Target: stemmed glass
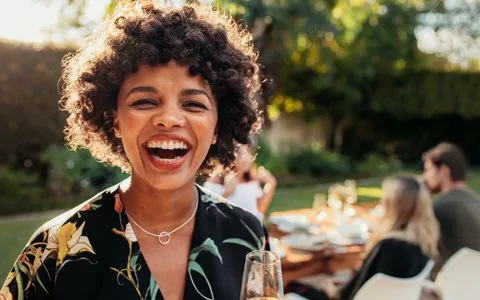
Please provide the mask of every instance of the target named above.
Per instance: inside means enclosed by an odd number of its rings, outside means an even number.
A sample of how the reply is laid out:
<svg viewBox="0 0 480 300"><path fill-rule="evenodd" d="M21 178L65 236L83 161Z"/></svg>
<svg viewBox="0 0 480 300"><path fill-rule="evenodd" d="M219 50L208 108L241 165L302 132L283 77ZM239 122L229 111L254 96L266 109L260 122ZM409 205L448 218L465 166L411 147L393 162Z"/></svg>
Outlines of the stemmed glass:
<svg viewBox="0 0 480 300"><path fill-rule="evenodd" d="M265 250L256 250L247 254L245 264L242 282L241 293L240 300L284 300L281 264L279 256L273 252Z"/></svg>

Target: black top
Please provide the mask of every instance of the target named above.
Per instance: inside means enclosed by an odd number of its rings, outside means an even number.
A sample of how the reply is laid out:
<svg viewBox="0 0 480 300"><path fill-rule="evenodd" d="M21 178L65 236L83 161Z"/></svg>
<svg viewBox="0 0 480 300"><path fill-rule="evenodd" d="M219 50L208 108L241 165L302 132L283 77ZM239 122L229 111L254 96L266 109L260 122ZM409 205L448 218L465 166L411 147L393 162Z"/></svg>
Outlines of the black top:
<svg viewBox="0 0 480 300"><path fill-rule="evenodd" d="M406 278L413 277L419 274L424 268L429 259L421 250L419 246L403 240L389 238L380 241L371 251L358 271L354 276L340 291L338 299L344 300L353 298L363 284L373 276L378 273L382 273L388 275L399 278Z"/></svg>
<svg viewBox="0 0 480 300"><path fill-rule="evenodd" d="M115 197L119 186L114 186L96 196L74 209L44 224L33 236L15 263L0 293L0 299L164 299L147 265L119 197ZM199 201L190 251L187 274L187 280L184 295L184 299L239 299L245 256L250 251L260 249L264 242L264 232L261 224L256 217L224 200L199 189Z"/></svg>

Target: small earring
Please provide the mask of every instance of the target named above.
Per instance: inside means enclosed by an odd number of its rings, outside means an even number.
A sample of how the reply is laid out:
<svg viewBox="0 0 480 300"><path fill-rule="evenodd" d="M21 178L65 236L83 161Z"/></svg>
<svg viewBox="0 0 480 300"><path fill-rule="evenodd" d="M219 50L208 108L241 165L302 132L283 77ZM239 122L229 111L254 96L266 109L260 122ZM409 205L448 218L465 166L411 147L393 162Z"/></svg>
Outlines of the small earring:
<svg viewBox="0 0 480 300"><path fill-rule="evenodd" d="M214 136L212 143L212 145L216 144L217 140L217 136Z"/></svg>
<svg viewBox="0 0 480 300"><path fill-rule="evenodd" d="M121 138L121 136L120 132L115 130L114 133L114 134L117 138Z"/></svg>

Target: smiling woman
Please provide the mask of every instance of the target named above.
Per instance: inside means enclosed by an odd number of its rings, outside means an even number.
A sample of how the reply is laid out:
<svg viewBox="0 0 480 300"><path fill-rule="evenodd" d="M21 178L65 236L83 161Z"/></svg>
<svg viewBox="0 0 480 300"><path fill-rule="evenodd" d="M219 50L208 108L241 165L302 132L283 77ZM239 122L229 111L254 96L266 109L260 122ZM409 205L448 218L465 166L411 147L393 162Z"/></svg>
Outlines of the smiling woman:
<svg viewBox="0 0 480 300"><path fill-rule="evenodd" d="M65 83L61 104L69 114L66 131L67 141L72 148L87 148L98 161L120 167L132 175L129 179L100 193L76 208L44 224L35 234L14 265L0 293L0 299L158 299L238 299L245 257L248 251L263 248L263 228L257 218L195 185L197 175L201 172L208 173L217 161L229 167L235 159L239 145L250 144L252 136L260 126L256 101L260 85L256 55L252 47L252 37L228 17L214 11L211 7L192 4L177 8L160 6L153 0L120 5L117 10L77 53L65 59L63 79Z"/></svg>

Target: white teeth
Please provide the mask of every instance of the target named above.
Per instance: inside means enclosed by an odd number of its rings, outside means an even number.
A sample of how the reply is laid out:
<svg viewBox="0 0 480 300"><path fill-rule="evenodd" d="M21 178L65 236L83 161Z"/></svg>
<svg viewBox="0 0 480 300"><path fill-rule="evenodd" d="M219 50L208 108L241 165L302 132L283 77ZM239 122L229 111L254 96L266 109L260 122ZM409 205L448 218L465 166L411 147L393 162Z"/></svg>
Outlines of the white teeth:
<svg viewBox="0 0 480 300"><path fill-rule="evenodd" d="M155 155L153 156L155 160L163 163L169 163L174 162L180 159L182 157L176 157L173 159L169 159L161 158Z"/></svg>
<svg viewBox="0 0 480 300"><path fill-rule="evenodd" d="M184 149L188 149L188 147L185 142L179 141L175 141L171 140L167 141L168 140L165 140L161 141L151 141L147 143L147 147L150 148L160 148L165 150Z"/></svg>

